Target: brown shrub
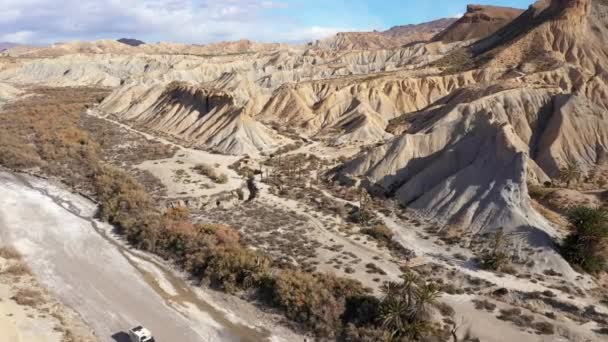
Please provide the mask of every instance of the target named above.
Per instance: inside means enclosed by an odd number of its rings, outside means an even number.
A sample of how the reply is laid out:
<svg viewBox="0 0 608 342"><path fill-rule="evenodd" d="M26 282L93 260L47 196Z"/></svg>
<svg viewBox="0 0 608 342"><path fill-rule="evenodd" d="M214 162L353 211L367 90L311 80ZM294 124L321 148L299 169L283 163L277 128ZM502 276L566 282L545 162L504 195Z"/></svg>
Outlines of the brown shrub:
<svg viewBox="0 0 608 342"><path fill-rule="evenodd" d="M393 237L393 232L383 224L376 224L374 227L362 230L362 233L368 235L372 236L373 238L386 244L390 243Z"/></svg>
<svg viewBox="0 0 608 342"><path fill-rule="evenodd" d="M200 163L202 164L197 164L193 169L199 173L200 174L205 176L209 178L214 182L219 184L223 184L227 183L228 179L228 177L224 174L218 174L217 171L210 166L206 164Z"/></svg>
<svg viewBox="0 0 608 342"><path fill-rule="evenodd" d="M0 247L0 257L6 259L20 259L21 257L20 253L12 247L4 246L5 247Z"/></svg>
<svg viewBox="0 0 608 342"><path fill-rule="evenodd" d="M25 306L35 307L44 303L44 299L42 293L36 290L30 289L20 289L11 299L15 301L18 305Z"/></svg>
<svg viewBox="0 0 608 342"><path fill-rule="evenodd" d="M10 265L4 270L3 269L0 273L9 275L14 276L19 276L31 274L31 270L29 268L26 264L22 262L18 262Z"/></svg>
<svg viewBox="0 0 608 342"><path fill-rule="evenodd" d="M541 334L546 335L552 335L556 332L555 331L554 325L548 322L536 322L532 324L532 327Z"/></svg>

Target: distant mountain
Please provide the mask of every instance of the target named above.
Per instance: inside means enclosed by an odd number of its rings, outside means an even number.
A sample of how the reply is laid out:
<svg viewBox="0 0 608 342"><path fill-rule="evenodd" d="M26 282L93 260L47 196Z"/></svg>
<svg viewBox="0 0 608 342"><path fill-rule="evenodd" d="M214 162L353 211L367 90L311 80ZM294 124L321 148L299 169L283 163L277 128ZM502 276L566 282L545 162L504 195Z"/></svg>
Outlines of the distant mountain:
<svg viewBox="0 0 608 342"><path fill-rule="evenodd" d="M522 14L524 10L520 9L505 7L477 5L468 5L466 14L452 24L446 29L433 38L434 41L441 41L447 43L482 38L489 36L503 27Z"/></svg>
<svg viewBox="0 0 608 342"><path fill-rule="evenodd" d="M379 34L387 38L396 40L406 44L410 43L417 40L425 41L430 39L430 35L434 35L444 30L457 21L457 19L451 18L444 18L425 23L419 24L414 24L398 26L395 26Z"/></svg>
<svg viewBox="0 0 608 342"><path fill-rule="evenodd" d="M428 41L454 23L457 19L447 18L437 20L420 24L415 24L396 26L382 32L375 31L371 32L342 32L325 39L316 41L310 44L311 46L335 51L348 50L361 50L388 49L402 46L417 42L423 42Z"/></svg>
<svg viewBox="0 0 608 342"><path fill-rule="evenodd" d="M16 46L18 46L19 45L15 43L5 42L0 42L0 51L3 51L12 48Z"/></svg>
<svg viewBox="0 0 608 342"><path fill-rule="evenodd" d="M121 43L135 47L142 45L145 45L146 43L140 40L129 38L123 38L116 40Z"/></svg>

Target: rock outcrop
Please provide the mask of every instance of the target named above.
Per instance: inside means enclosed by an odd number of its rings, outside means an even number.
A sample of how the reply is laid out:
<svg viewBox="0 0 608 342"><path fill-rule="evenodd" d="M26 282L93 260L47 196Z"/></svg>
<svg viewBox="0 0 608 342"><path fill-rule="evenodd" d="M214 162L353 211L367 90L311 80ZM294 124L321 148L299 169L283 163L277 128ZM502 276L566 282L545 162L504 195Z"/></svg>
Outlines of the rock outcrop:
<svg viewBox="0 0 608 342"><path fill-rule="evenodd" d="M276 133L287 131L331 146L368 147L336 170L337 178L351 178L396 199L400 203L444 224L445 229L458 228L464 234L481 234L501 228L516 235L519 245L543 248L538 267L554 268L572 276L573 272L555 252L550 239L557 233L531 206L527 184L544 183L558 176L561 168L575 161L585 173L604 167L608 145L608 51L605 44L608 40L608 3L604 0L540 0L525 11L483 6L470 6L467 15L455 22L442 21L428 26L407 26L383 32L343 34L307 47L242 42L215 44L212 56L204 54L206 47L162 43L133 47L114 41L62 44L21 54L12 49L4 54L34 57L50 54L53 58L7 58L0 61L0 81L12 84L45 84L57 86L104 86L116 88L99 108L126 123L172 136L186 143L228 154L254 154L272 149L291 140Z"/></svg>
<svg viewBox="0 0 608 342"><path fill-rule="evenodd" d="M316 41L309 44L310 47L334 51L368 50L381 49L392 49L406 46L415 43L422 43L430 41L434 36L454 23L457 19L448 18L444 18L433 21L427 23L398 26L393 27L385 31L363 32L341 32L331 37Z"/></svg>
<svg viewBox="0 0 608 342"><path fill-rule="evenodd" d="M469 5L465 14L447 28L433 38L434 41L452 42L459 41L472 40L486 37L494 33L509 23L525 11L513 8L492 6L474 5Z"/></svg>
<svg viewBox="0 0 608 342"><path fill-rule="evenodd" d="M468 48L477 64L469 64L470 71L481 70L493 74L499 81L476 78L476 84L462 84L450 90L446 96L429 101L426 108L404 114L392 120L388 129L396 136L384 144L364 152L336 170L340 178L356 178L373 189L394 197L401 203L441 222L449 229L460 229L472 234L488 233L499 228L518 237L525 236L519 243L543 247L545 267L554 266L570 275L575 274L552 249L549 236L555 235L551 225L531 208L527 184L539 184L559 176L560 170L569 163L576 162L584 173L603 167L608 144L606 81L604 65L608 64L605 42L607 2L598 0L555 0L550 2L540 2L495 33ZM462 71L452 70L453 75L463 75Z"/></svg>
<svg viewBox="0 0 608 342"><path fill-rule="evenodd" d="M100 108L105 112L115 116L122 120L147 129L172 136L190 142L194 145L226 154L256 154L260 151L275 147L277 142L272 138L272 133L262 125L258 123L245 112L243 107L237 106L232 96L219 90L203 88L176 82L166 86L160 85L149 87L145 85L134 84L122 89L124 93L119 95L115 94L105 99Z"/></svg>

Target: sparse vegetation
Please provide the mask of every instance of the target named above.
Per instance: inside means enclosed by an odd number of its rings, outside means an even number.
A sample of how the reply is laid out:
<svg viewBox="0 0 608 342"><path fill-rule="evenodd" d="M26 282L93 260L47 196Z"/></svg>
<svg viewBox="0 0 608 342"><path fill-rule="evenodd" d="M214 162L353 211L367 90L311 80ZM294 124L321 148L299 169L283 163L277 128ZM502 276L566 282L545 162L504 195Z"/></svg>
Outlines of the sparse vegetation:
<svg viewBox="0 0 608 342"><path fill-rule="evenodd" d="M19 305L33 307L35 307L43 303L44 299L41 292L31 289L24 289L17 290L17 292L11 299L15 301Z"/></svg>
<svg viewBox="0 0 608 342"><path fill-rule="evenodd" d="M517 308L512 308L508 309L501 309L498 318L502 320L509 321L518 326L524 328L531 328L537 331L537 333L545 335L552 335L556 332L553 324L544 321L536 322L535 321L533 316L528 314L524 314L521 309Z"/></svg>
<svg viewBox="0 0 608 342"><path fill-rule="evenodd" d="M370 228L366 228L361 231L364 234L371 236L377 240L381 241L386 244L390 244L392 240L393 236L393 235L392 231L382 224L377 224Z"/></svg>
<svg viewBox="0 0 608 342"><path fill-rule="evenodd" d="M571 161L572 162L568 162L566 166L560 170L560 180L565 183L567 188L569 188L572 182L577 182L581 179L582 173L579 164Z"/></svg>
<svg viewBox="0 0 608 342"><path fill-rule="evenodd" d="M507 254L504 250L505 236L504 232L501 229L492 234L492 239L490 249L485 251L484 252L481 257L481 266L486 269L496 271L503 271L508 264L509 258Z"/></svg>
<svg viewBox="0 0 608 342"><path fill-rule="evenodd" d="M19 261L20 262L13 263L9 265L4 269L0 269L0 274L4 274L17 277L25 275L31 274L31 271L27 265L23 262Z"/></svg>
<svg viewBox="0 0 608 342"><path fill-rule="evenodd" d="M420 283L415 275L410 272L406 272L403 277L403 283L386 283L383 289L384 297L380 305L380 310L381 326L390 333L391 337L398 340L402 339L411 340L419 340L432 331L432 327L428 324L430 306L437 300L439 293L438 288L433 283Z"/></svg>
<svg viewBox="0 0 608 342"><path fill-rule="evenodd" d="M382 303L369 297L368 292L359 282L330 275L316 274L273 263L270 258L248 248L242 243L240 234L232 228L220 225L196 224L189 220L188 210L175 208L162 213L140 183L128 173L101 162L99 145L84 131L78 127L78 116L88 103L96 101L101 93L93 91L86 96L69 95L80 100L66 111L47 116L49 103L60 102L67 92L50 89L45 92L57 95L52 99L44 98L42 108L15 105L12 113L6 114L11 119L0 122L1 140L14 142L0 160L6 166L17 169L39 167L42 174L59 177L72 187L86 191L97 198L101 218L113 224L129 243L138 248L155 253L176 263L201 283L232 293L246 291L257 293L264 298L273 298L266 303L277 306L290 318L313 331L321 338L353 336L344 329L368 336L421 336L435 333L430 327L428 311L437 293L436 287L426 284L400 286L413 290L406 295L402 292L389 292ZM393 325L399 318L391 308L405 300L409 302L413 311L405 316L407 326ZM33 293L21 293L18 300L34 305L38 299Z"/></svg>
<svg viewBox="0 0 608 342"><path fill-rule="evenodd" d="M207 177L217 184L224 184L228 182L228 178L226 174L219 173L212 167L206 164L200 163L195 166L194 169L198 173Z"/></svg>
<svg viewBox="0 0 608 342"><path fill-rule="evenodd" d="M0 248L0 258L9 259L19 259L22 257L21 256L18 251L11 247L5 246L1 247Z"/></svg>

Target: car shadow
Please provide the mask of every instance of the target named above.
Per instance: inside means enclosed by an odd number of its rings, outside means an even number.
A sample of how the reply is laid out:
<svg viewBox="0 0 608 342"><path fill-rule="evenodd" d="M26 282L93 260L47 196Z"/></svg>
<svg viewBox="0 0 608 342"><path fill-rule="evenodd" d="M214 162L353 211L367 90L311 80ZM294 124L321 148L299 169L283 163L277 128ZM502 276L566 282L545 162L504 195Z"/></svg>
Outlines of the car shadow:
<svg viewBox="0 0 608 342"><path fill-rule="evenodd" d="M114 342L131 342L129 335L126 333L121 331L121 332L116 333L111 336Z"/></svg>

